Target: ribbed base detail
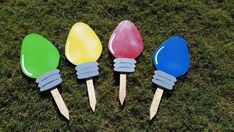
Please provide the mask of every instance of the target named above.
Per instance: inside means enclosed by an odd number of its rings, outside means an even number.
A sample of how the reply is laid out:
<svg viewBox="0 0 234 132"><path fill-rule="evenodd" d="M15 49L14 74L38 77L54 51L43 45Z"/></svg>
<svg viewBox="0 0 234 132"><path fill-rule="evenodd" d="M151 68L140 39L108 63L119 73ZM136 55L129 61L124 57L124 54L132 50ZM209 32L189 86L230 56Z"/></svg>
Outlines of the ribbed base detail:
<svg viewBox="0 0 234 132"><path fill-rule="evenodd" d="M177 80L175 77L164 72L159 70L157 70L154 72L155 74L153 77L152 82L155 83L155 84L160 86L166 89L171 90L172 90L174 85Z"/></svg>
<svg viewBox="0 0 234 132"><path fill-rule="evenodd" d="M125 58L118 58L114 59L114 71L119 72L134 72L135 70L135 63L136 63L135 59Z"/></svg>
<svg viewBox="0 0 234 132"><path fill-rule="evenodd" d="M36 81L38 83L38 87L39 87L41 92L52 89L56 86L60 84L62 82L61 75L58 73L61 72L57 69L53 70L37 78Z"/></svg>
<svg viewBox="0 0 234 132"><path fill-rule="evenodd" d="M96 62L87 62L89 63L85 63L78 65L77 65L75 69L76 69L77 78L80 79L85 79L90 78L96 76L100 75L99 74L99 72L98 63Z"/></svg>

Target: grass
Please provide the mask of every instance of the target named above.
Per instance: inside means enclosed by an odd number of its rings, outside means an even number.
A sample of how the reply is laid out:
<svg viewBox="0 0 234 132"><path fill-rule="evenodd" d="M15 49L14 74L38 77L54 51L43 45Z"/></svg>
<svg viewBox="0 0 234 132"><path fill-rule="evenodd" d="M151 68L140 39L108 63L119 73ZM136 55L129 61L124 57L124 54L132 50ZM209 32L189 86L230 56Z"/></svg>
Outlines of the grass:
<svg viewBox="0 0 234 132"><path fill-rule="evenodd" d="M149 0L145 1L131 0L123 1L101 0L95 1L77 0L72 0L68 2L61 0L0 0L0 131L47 131L51 130L62 131L92 131L96 130L103 131L183 131L187 130L192 131L234 131L234 29L234 5L233 1L218 0L207 1L163 0L155 1ZM70 111L70 122L67 122L60 114L50 94L48 93L39 93L35 80L30 79L23 74L19 66L20 56L20 49L23 38L30 33L38 33L49 39L59 50L61 57L59 68L64 82L58 87ZM154 94L155 88L151 82L154 69L152 64L151 57L155 49L164 41L175 34L183 36L189 44L191 56L191 65L190 69L186 75L180 78L173 91L164 94L161 103L159 111L156 117L150 123L149 118L149 108ZM104 48L102 55L98 61L100 64L100 76L94 79L97 99L97 108L94 114L89 106L87 92L85 83L81 81L77 81L75 73L74 66L65 58L64 51L65 44L68 33L73 24L80 21L85 22L91 26L97 34L101 40ZM137 67L135 72L128 75L127 94L125 105L121 108L118 102L118 75L113 72L113 59L108 50L107 46L110 35L119 22L128 19L136 24L143 37L145 48L143 53L137 60Z"/></svg>

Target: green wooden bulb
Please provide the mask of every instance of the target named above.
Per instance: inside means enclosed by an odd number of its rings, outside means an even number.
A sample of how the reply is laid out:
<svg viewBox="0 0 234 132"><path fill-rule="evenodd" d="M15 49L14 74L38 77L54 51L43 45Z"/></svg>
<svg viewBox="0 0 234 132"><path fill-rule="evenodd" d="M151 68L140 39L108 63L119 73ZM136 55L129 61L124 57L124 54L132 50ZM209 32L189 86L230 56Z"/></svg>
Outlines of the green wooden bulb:
<svg viewBox="0 0 234 132"><path fill-rule="evenodd" d="M52 70L56 69L59 63L59 53L55 46L52 43L42 36L37 34L29 34L24 38L23 43L21 49L21 55L20 60L21 68L24 74L25 74L29 77L33 78L37 78L46 73Z"/></svg>

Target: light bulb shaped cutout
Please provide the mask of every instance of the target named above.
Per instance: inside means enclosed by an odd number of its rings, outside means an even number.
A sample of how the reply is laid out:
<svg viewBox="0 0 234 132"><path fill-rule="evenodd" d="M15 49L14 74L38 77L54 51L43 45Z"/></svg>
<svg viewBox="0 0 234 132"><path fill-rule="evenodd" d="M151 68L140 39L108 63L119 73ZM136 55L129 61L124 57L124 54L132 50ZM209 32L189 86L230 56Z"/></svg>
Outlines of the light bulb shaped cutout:
<svg viewBox="0 0 234 132"><path fill-rule="evenodd" d="M126 73L133 72L135 71L135 62L136 64L135 58L137 58L142 52L144 47L141 35L137 28L131 21L125 20L119 23L119 24L113 32L110 38L108 45L109 50L111 53L116 59L114 59L114 71L119 72L120 72L120 82L119 97L121 105L122 105L126 96Z"/></svg>
<svg viewBox="0 0 234 132"><path fill-rule="evenodd" d="M86 24L81 22L74 24L73 27L71 29L66 42L65 51L66 58L72 63L75 65L77 65L89 62L96 62L100 56L102 51L102 45L98 37L94 31Z"/></svg>
<svg viewBox="0 0 234 132"><path fill-rule="evenodd" d="M34 78L36 78L52 70L56 69L59 63L59 53L55 46L49 41L45 38L40 35L36 34L29 34L24 38L23 43L21 49L21 56L20 60L21 66L23 73L29 77Z"/></svg>
<svg viewBox="0 0 234 132"><path fill-rule="evenodd" d="M178 77L186 73L188 70L190 64L189 53L188 47L186 42L182 37L178 36L173 36L162 44L155 52L152 58L154 64L156 68L157 69L167 73L175 77Z"/></svg>
<svg viewBox="0 0 234 132"><path fill-rule="evenodd" d="M70 31L66 42L65 49L65 53L66 57L69 61L75 65L77 65L75 69L76 69L77 78L80 79L86 79L87 86L88 88L88 92L90 103L90 105L93 111L95 111L96 101L92 77L97 76L99 75L97 59L100 57L102 50L102 45L98 37L94 31L86 24L81 22L77 22L79 23L74 24Z"/></svg>
<svg viewBox="0 0 234 132"><path fill-rule="evenodd" d="M157 70L154 72L155 74L153 77L152 82L159 86L156 91L150 108L150 120L156 115L161 98L164 90L162 89L172 90L174 85L177 80L176 77L182 76L184 74L188 71L190 63L190 59L188 47L186 42L182 37L175 35L166 41L158 48L156 50L153 55L152 59L155 66Z"/></svg>
<svg viewBox="0 0 234 132"><path fill-rule="evenodd" d="M141 35L137 28L131 21L125 20L119 23L119 24L113 32L110 38L108 46L109 50L114 57L117 58L129 58L134 59L138 57L142 52L144 47Z"/></svg>
<svg viewBox="0 0 234 132"><path fill-rule="evenodd" d="M38 34L29 34L24 38L21 49L21 53L20 60L21 68L24 74L31 78L36 78L36 82L37 82L41 92L45 91L50 90L51 93L62 115L66 117L69 121L69 112L57 88L53 88L58 85L62 82L61 76L58 69L56 69L59 63L59 57L60 59L59 53L55 46L48 40L42 36Z"/></svg>

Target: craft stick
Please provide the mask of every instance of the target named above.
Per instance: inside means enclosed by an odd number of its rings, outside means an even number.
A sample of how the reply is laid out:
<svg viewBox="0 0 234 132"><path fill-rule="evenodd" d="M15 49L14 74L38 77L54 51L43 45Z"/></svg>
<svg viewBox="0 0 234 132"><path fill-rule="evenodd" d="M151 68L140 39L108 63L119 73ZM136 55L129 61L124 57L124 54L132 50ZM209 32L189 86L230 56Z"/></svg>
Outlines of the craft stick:
<svg viewBox="0 0 234 132"><path fill-rule="evenodd" d="M160 88L157 88L156 92L155 92L153 100L150 107L150 120L156 115L160 102L161 98L163 94L163 92L164 90Z"/></svg>
<svg viewBox="0 0 234 132"><path fill-rule="evenodd" d="M87 79L86 81L88 92L89 99L90 105L94 113L96 104L96 99L94 87L92 77L91 79Z"/></svg>
<svg viewBox="0 0 234 132"><path fill-rule="evenodd" d="M60 93L56 87L55 89L53 89L50 91L54 99L61 114L69 120L69 112L65 103L64 102L63 98L61 97Z"/></svg>
<svg viewBox="0 0 234 132"><path fill-rule="evenodd" d="M119 98L121 105L123 104L126 96L126 74L122 73L120 73L120 83L119 94Z"/></svg>

